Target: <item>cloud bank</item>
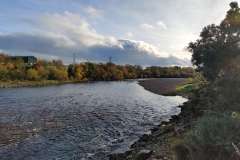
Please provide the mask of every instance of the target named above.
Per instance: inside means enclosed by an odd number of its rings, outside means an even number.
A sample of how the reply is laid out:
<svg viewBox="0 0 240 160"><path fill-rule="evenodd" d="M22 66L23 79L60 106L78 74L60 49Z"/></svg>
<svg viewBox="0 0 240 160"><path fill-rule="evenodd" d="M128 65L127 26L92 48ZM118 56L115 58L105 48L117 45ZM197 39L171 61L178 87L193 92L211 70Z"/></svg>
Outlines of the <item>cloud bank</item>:
<svg viewBox="0 0 240 160"><path fill-rule="evenodd" d="M23 54L42 55L46 57L54 56L64 60L66 63L70 63L74 52L77 56L77 58L87 60L98 62L104 62L110 57L112 57L114 62L120 64L134 64L147 66L152 65L168 66L171 65L181 65L186 66L190 65L189 60L180 59L169 55L169 54L159 51L157 47L142 41L137 41L125 39L118 39L115 37L107 36L100 34L84 19L80 16L76 14L68 12L64 12L63 14L46 14L36 21L32 21L36 28L35 32L27 33L16 33L0 34L0 49L17 54ZM92 8L89 8L89 12L93 14L98 14ZM164 23L158 22L160 27L165 28ZM146 25L141 26L149 29L151 27Z"/></svg>

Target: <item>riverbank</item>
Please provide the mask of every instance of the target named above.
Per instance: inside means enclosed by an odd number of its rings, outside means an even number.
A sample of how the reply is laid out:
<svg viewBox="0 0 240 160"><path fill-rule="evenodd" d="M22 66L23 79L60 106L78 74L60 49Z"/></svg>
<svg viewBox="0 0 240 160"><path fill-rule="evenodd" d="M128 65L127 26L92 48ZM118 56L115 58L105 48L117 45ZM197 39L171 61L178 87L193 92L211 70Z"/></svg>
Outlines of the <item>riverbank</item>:
<svg viewBox="0 0 240 160"><path fill-rule="evenodd" d="M70 84L73 83L82 83L87 81L70 81L72 80L67 81L63 81L49 80L42 80L40 81L0 81L0 88L12 88L29 87L40 87L54 85Z"/></svg>
<svg viewBox="0 0 240 160"><path fill-rule="evenodd" d="M177 94L176 89L178 86L186 82L186 78L155 78L153 79L139 80L138 83L147 90L148 90L156 94L163 95L175 95Z"/></svg>
<svg viewBox="0 0 240 160"><path fill-rule="evenodd" d="M175 160L177 151L178 150L177 146L182 142L184 136L188 131L195 116L192 110L192 106L193 104L191 100L190 100L183 105L179 107L182 109L180 114L172 117L172 119L168 122L163 122L159 125L151 130L151 134L147 135L143 135L140 139L130 146L130 150L124 153L114 154L110 155L110 160ZM152 92L157 94L166 95L172 95L177 94L177 89L179 85L183 85L186 83L186 79L170 79L155 79L143 80L139 81L139 85ZM188 96L184 93L188 97Z"/></svg>
<svg viewBox="0 0 240 160"><path fill-rule="evenodd" d="M145 89L157 94L166 95L175 95L176 93L176 86L183 83L186 79L184 78L161 78L161 81L158 80L160 79L145 79L139 80L139 84L145 88ZM31 81L23 80L25 81L0 81L0 88L11 88L30 87L40 87L54 85L58 85L76 83L81 83L90 82L86 80L78 81L71 80L65 81L49 80Z"/></svg>

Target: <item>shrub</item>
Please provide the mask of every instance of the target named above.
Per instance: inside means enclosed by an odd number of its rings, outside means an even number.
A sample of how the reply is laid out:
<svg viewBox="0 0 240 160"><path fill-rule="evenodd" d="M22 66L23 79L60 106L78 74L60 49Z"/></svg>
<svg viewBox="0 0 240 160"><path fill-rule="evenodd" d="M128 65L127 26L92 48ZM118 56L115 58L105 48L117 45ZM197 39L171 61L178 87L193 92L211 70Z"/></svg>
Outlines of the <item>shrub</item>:
<svg viewBox="0 0 240 160"><path fill-rule="evenodd" d="M230 114L207 114L200 119L197 123L193 130L186 137L185 142L185 146L189 151L189 156L193 160L225 160L230 159L234 152L234 148L232 143L237 144L240 142L240 121L239 117L234 117Z"/></svg>

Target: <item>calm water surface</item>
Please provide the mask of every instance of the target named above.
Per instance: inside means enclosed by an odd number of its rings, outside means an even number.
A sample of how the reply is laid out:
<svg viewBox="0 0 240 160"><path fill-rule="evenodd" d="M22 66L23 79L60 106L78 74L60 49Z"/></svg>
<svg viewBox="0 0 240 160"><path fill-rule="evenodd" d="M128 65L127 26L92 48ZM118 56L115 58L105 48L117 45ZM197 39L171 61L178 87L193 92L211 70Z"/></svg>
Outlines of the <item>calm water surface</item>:
<svg viewBox="0 0 240 160"><path fill-rule="evenodd" d="M8 126L10 130L15 127L21 136L18 141L10 144L0 144L0 160L70 160L74 159L81 160L103 160L108 159L107 154L115 152L122 152L128 149L129 145L138 139L143 134L147 132L161 121L169 119L171 115L179 114L180 110L177 106L186 101L186 99L179 97L166 97L154 94L144 89L138 85L136 81L130 81L126 82L103 82L84 84L70 84L66 85L35 88L0 89L0 127Z"/></svg>

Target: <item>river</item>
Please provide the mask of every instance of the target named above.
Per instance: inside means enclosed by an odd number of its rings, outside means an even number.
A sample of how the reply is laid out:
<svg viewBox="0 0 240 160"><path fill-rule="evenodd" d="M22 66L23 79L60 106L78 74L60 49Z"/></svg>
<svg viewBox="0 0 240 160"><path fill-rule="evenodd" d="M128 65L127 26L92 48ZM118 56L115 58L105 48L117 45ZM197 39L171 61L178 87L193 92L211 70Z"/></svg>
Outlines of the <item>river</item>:
<svg viewBox="0 0 240 160"><path fill-rule="evenodd" d="M136 83L138 81L124 81L122 82L101 82L81 84L70 84L37 88L22 88L0 89L0 154L1 160L76 160L105 160L110 153L126 151L130 145L142 135L149 132L149 130L164 120L168 120L171 116L180 113L180 108L176 107L187 100L178 96L170 97L162 96L149 92Z"/></svg>

